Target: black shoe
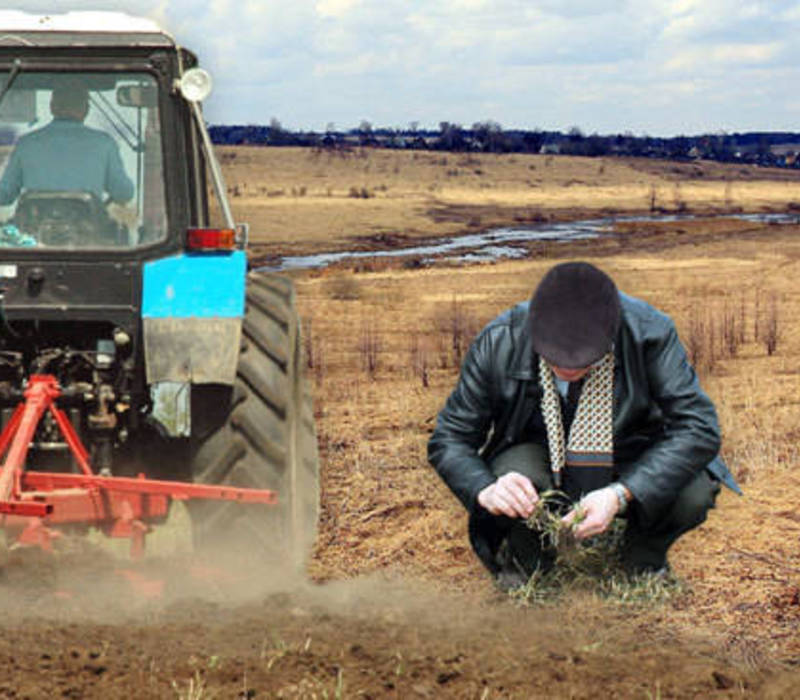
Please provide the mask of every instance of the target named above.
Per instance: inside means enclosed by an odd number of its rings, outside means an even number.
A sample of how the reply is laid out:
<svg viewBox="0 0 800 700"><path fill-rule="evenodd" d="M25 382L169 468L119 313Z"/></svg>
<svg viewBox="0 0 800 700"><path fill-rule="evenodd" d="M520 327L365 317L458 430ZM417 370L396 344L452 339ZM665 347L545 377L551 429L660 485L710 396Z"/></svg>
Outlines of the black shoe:
<svg viewBox="0 0 800 700"><path fill-rule="evenodd" d="M544 573L550 570L555 562L556 552L552 547L545 546L540 532L529 527L522 521L516 523L510 530L505 541L509 558L513 560L514 564L529 578L536 572Z"/></svg>
<svg viewBox="0 0 800 700"><path fill-rule="evenodd" d="M501 592L508 593L521 588L527 585L529 578L517 569L503 569L495 575L495 583L497 587Z"/></svg>
<svg viewBox="0 0 800 700"><path fill-rule="evenodd" d="M526 585L535 573L544 573L550 570L555 562L556 554L554 550L542 546L540 534L524 526L513 529L501 544L496 555L496 560L499 570L495 577L497 586L504 591L510 591Z"/></svg>
<svg viewBox="0 0 800 700"><path fill-rule="evenodd" d="M528 581L530 577L527 571L513 554L510 547L508 537L501 542L496 555L496 560L498 567L498 571L495 577L497 586L503 591L507 592L525 585Z"/></svg>
<svg viewBox="0 0 800 700"><path fill-rule="evenodd" d="M669 563L665 560L662 566L658 566L643 564L637 564L628 562L624 563L624 568L625 572L629 578L648 576L660 579L669 579L672 575L671 569Z"/></svg>

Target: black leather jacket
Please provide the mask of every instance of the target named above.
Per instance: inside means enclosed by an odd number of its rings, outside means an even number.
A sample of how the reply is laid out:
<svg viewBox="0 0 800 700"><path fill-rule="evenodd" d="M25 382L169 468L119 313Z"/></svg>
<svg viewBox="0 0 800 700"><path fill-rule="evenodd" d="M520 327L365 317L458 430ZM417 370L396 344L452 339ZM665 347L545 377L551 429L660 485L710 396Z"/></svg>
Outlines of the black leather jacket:
<svg viewBox="0 0 800 700"><path fill-rule="evenodd" d="M615 477L628 487L647 521L658 519L692 477L716 458L721 442L715 407L700 387L671 319L643 301L621 294L622 313L619 333L615 341L614 428ZM546 431L540 407L541 390L538 379L538 359L532 351L528 327L528 302L513 307L491 322L474 341L462 365L459 381L440 414L428 447L429 460L446 483L471 513L475 510L477 494L495 480L486 463L506 448L525 441L547 445ZM726 469L718 459L712 472Z"/></svg>

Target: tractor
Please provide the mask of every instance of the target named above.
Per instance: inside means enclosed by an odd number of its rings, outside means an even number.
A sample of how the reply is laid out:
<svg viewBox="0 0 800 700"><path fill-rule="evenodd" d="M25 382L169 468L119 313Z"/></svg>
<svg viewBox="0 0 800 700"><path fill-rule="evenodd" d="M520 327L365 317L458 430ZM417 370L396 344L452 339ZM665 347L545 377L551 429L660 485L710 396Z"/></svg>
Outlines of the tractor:
<svg viewBox="0 0 800 700"><path fill-rule="evenodd" d="M211 79L194 55L154 22L120 13L85 12L45 15L0 10L0 260L0 520L11 541L47 546L64 532L95 527L110 535L131 538L132 552L141 554L148 530L167 519L174 499L187 502L195 546L240 550L248 556L300 560L314 541L318 507L318 459L310 395L302 373L300 327L291 280L247 269L248 225L234 223L220 166L216 160L200 106L211 90Z"/></svg>

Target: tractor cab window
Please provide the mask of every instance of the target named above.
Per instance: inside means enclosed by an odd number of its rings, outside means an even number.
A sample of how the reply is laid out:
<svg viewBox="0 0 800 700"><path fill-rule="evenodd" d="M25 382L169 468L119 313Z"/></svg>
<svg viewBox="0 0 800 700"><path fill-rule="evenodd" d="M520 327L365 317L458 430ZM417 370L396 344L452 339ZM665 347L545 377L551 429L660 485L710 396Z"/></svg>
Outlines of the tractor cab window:
<svg viewBox="0 0 800 700"><path fill-rule="evenodd" d="M38 247L72 249L142 246L164 238L167 230L164 191L157 83L148 73L53 73L24 70L17 72L0 71L0 91L9 84L0 106L0 247Z"/></svg>

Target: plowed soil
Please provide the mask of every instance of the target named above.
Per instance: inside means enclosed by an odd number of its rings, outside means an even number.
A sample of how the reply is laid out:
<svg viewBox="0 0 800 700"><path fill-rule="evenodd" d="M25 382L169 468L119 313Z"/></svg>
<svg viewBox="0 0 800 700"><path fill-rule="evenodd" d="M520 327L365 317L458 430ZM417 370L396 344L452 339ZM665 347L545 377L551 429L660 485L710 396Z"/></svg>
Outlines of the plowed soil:
<svg viewBox="0 0 800 700"><path fill-rule="evenodd" d="M0 613L0 698L476 698L656 698L797 697L800 680L800 484L797 448L800 383L800 228L702 223L622 231L593 257L587 244L532 252L532 259L493 265L420 269L346 268L297 275L298 300L305 322L307 369L313 387L321 458L322 507L317 545L302 576L251 561L225 566L196 561L188 549L184 520L172 518L175 538L135 567L99 541L70 537L58 542L55 554L13 549L2 566ZM728 461L746 493L743 498L724 491L707 522L677 543L670 560L683 588L664 601L600 597L593 589L569 591L551 603L530 607L496 590L469 550L464 511L426 463L425 448L436 414L455 381L466 342L482 324L528 294L554 260L589 258L611 273L622 289L656 304L675 318L685 343L696 348L703 383L718 406ZM774 320L778 346L768 353L765 345Z"/></svg>

